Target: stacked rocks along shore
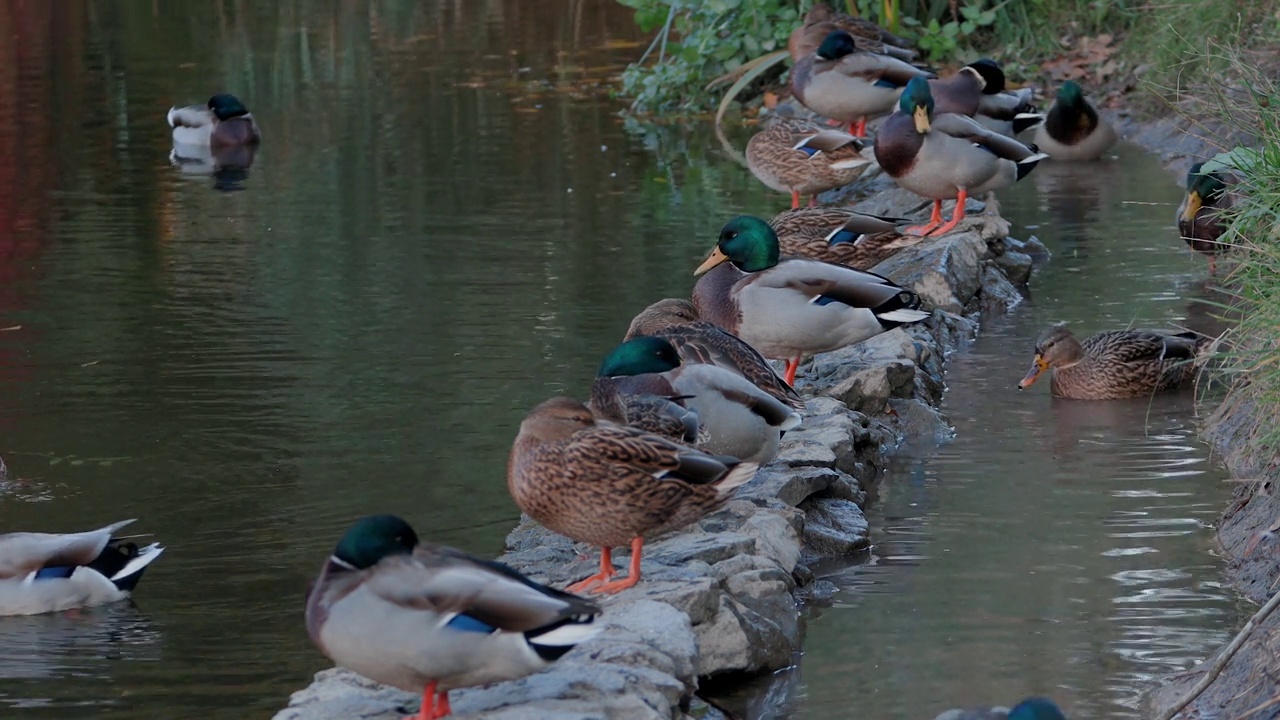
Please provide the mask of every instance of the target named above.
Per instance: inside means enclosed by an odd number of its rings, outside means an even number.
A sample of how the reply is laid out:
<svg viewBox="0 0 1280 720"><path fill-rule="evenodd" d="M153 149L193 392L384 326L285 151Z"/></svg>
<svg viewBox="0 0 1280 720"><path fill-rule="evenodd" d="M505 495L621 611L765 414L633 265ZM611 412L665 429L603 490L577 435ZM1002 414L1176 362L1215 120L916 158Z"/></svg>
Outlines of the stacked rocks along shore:
<svg viewBox="0 0 1280 720"><path fill-rule="evenodd" d="M889 456L904 438L944 441L951 430L937 410L942 397L947 356L973 338L982 314L1006 312L1023 300L1019 290L1029 277L1034 257L1046 252L1037 240L1013 240L993 198L984 204L969 200L972 217L952 234L904 249L872 269L919 294L933 316L918 324L901 327L854 346L819 356L802 369L796 386L807 402L802 426L784 436L781 453L721 509L695 525L646 544L639 586L604 600L603 632L541 673L513 682L454 692L451 698L456 717L495 720L566 720L607 717L622 719L687 718L700 680L728 674L763 674L791 665L801 644L800 605L806 594L828 592L807 566L822 557L854 557L870 548L870 531L862 509ZM349 671L337 667L318 673L310 686L294 694L275 720L397 719L417 706L417 695L377 685ZM501 561L543 583L561 588L595 571L592 553L526 519L509 536ZM857 209L882 215L919 216L928 201L893 186L887 178L871 172L854 187L836 192L870 195Z"/></svg>

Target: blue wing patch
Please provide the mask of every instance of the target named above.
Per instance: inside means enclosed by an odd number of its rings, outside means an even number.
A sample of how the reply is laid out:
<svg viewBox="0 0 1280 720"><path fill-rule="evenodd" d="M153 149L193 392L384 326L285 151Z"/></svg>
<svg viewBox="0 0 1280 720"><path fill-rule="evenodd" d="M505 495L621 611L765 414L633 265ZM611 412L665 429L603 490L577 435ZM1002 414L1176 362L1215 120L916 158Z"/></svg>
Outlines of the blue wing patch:
<svg viewBox="0 0 1280 720"><path fill-rule="evenodd" d="M818 149L810 147L806 145L802 145L796 148L796 149L801 151L805 153L808 157L812 157L820 152Z"/></svg>
<svg viewBox="0 0 1280 720"><path fill-rule="evenodd" d="M886 79L881 78L875 81L874 86L882 88L895 89L899 88L903 86Z"/></svg>
<svg viewBox="0 0 1280 720"><path fill-rule="evenodd" d="M820 306L824 306L829 304L842 302L835 298L823 295L820 295L811 300L811 303Z"/></svg>
<svg viewBox="0 0 1280 720"><path fill-rule="evenodd" d="M75 572L76 566L51 566L42 568L37 571L34 580L63 579L69 578Z"/></svg>
<svg viewBox="0 0 1280 720"><path fill-rule="evenodd" d="M496 628L473 617L463 614L459 614L446 623L446 627L463 632L468 632L484 634L491 634L496 631Z"/></svg>
<svg viewBox="0 0 1280 720"><path fill-rule="evenodd" d="M834 245L842 243L855 243L861 236L861 235L848 230L840 230L828 240L828 245Z"/></svg>

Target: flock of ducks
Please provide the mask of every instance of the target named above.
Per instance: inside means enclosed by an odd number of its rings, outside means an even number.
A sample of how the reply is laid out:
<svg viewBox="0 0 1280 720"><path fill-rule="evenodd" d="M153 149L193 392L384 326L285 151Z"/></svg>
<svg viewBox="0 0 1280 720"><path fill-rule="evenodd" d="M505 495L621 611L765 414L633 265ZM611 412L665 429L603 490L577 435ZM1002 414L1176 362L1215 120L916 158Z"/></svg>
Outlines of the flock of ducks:
<svg viewBox="0 0 1280 720"><path fill-rule="evenodd" d="M707 259L697 269L690 299L661 299L638 314L590 383L588 403L557 396L534 407L521 424L508 460L508 490L520 509L549 530L601 549L600 571L561 591L535 582L506 566L421 540L406 521L390 514L363 518L348 529L324 564L306 600L306 628L315 645L336 663L386 685L424 693L419 720L449 715L449 690L513 679L538 671L599 632L600 605L573 593L618 594L641 581L644 539L690 525L720 506L777 455L782 434L800 425L805 404L793 387L800 358L844 347L931 316L916 293L866 269L903 248L952 231L963 221L966 196L1014 184L1043 160L1095 160L1116 141L1116 134L1072 82L1064 83L1047 114L1036 111L1030 90L1008 91L999 64L981 59L943 80L915 63L907 42L862 19L841 15L820 3L791 36L795 99L840 127L785 116L753 137L748 146L749 168L766 186L791 195L793 208L768 221L745 215L724 224ZM0 614L34 614L96 605L126 598L163 547L116 534L126 521L79 534L14 533L0 536ZM1132 397L1183 385L1191 378L1206 341L1193 335L1123 329L1078 340L1064 327L1054 327L1039 340L1023 388L1050 370L1053 395L1081 399ZM864 153L867 122L884 117L870 147L875 160L899 185L934 202L930 220L919 226L836 207L799 208L800 198L850 183L873 161ZM262 133L241 100L221 93L204 105L172 109L168 115L177 152L220 152L257 147ZM1194 248L1214 255L1222 250L1219 212L1231 208L1238 176L1223 168L1196 166L1187 177L1187 195L1178 213L1180 232ZM1010 711L1011 720L1062 720L1053 702L1032 697ZM611 551L629 545L629 571L619 579ZM942 200L956 200L951 219L942 218ZM1034 143L1022 143L1015 136L1035 127ZM787 361L781 378L768 360Z"/></svg>

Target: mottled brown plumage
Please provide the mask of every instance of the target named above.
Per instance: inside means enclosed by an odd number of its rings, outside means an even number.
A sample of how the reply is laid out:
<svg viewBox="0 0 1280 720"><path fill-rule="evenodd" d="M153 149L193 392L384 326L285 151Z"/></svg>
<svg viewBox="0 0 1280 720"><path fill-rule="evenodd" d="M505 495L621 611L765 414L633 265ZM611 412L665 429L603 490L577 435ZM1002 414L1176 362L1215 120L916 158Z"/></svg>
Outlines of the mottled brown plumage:
<svg viewBox="0 0 1280 720"><path fill-rule="evenodd" d="M859 269L868 269L904 248L922 242L922 237L899 234L896 228L900 224L905 224L907 220L869 215L846 208L824 207L795 209L780 213L768 222L777 234L781 252L785 255L800 256Z"/></svg>
<svg viewBox="0 0 1280 720"><path fill-rule="evenodd" d="M631 542L633 553L629 578L595 588L598 593L630 588L639 578L639 553L643 538L684 527L718 507L740 486L752 478L758 465L724 457L716 457L634 428L598 425L589 408L569 398L556 397L537 406L522 422L508 461L508 488L517 505L540 524L571 539L602 547L602 572L572 587L587 588L608 579L613 573L608 550Z"/></svg>
<svg viewBox="0 0 1280 720"><path fill-rule="evenodd" d="M794 62L803 57L814 54L826 36L834 30L843 30L850 33L859 49L889 55L905 61L912 61L918 56L911 41L893 34L871 21L836 11L826 3L816 3L806 14L801 25L796 27L789 36L788 49Z"/></svg>
<svg viewBox="0 0 1280 720"><path fill-rule="evenodd" d="M1033 364L1018 387L1027 388L1046 370L1052 370L1051 391L1054 396L1085 400L1116 399L1148 395L1154 392L1176 389L1193 380L1211 340L1193 333L1171 333L1147 330L1126 330L1101 332L1080 341L1063 325L1048 329L1037 342Z"/></svg>
<svg viewBox="0 0 1280 720"><path fill-rule="evenodd" d="M597 419L635 428L678 442L691 445L698 444L700 437L700 422L697 412L685 406L686 399L671 391L666 395L647 393L637 394L628 392L627 383L611 377L596 377L592 384L589 408Z"/></svg>
<svg viewBox="0 0 1280 720"><path fill-rule="evenodd" d="M861 155L862 144L849 134L804 119L777 119L771 126L755 134L747 143L746 156L749 169L760 181L773 190L791 194L793 208L799 206L800 195L812 195L849 184L862 174L871 161Z"/></svg>
<svg viewBox="0 0 1280 720"><path fill-rule="evenodd" d="M716 325L701 320L692 301L680 299L664 299L651 305L634 318L624 340L640 336L660 336L671 342L676 349L683 363L699 363L712 364L740 374L758 387L794 409L804 410L804 402L792 387L776 374L771 364L745 341Z"/></svg>

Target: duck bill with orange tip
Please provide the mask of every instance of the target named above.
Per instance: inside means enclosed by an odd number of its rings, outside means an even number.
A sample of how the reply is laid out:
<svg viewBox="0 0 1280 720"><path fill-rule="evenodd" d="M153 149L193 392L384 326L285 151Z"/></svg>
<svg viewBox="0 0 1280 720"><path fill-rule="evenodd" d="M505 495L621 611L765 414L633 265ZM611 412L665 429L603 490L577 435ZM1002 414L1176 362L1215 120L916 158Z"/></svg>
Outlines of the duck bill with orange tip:
<svg viewBox="0 0 1280 720"><path fill-rule="evenodd" d="M1188 222L1193 222L1199 210L1202 208L1203 200L1199 192L1194 190L1189 192L1183 217Z"/></svg>
<svg viewBox="0 0 1280 720"><path fill-rule="evenodd" d="M1050 368L1049 364L1041 354L1037 353L1030 368L1025 376L1018 384L1018 389L1024 389L1031 386L1039 377L1044 372Z"/></svg>
<svg viewBox="0 0 1280 720"><path fill-rule="evenodd" d="M707 258L694 272L694 276L697 277L709 271L729 259L727 255L722 252L720 248L716 247Z"/></svg>

